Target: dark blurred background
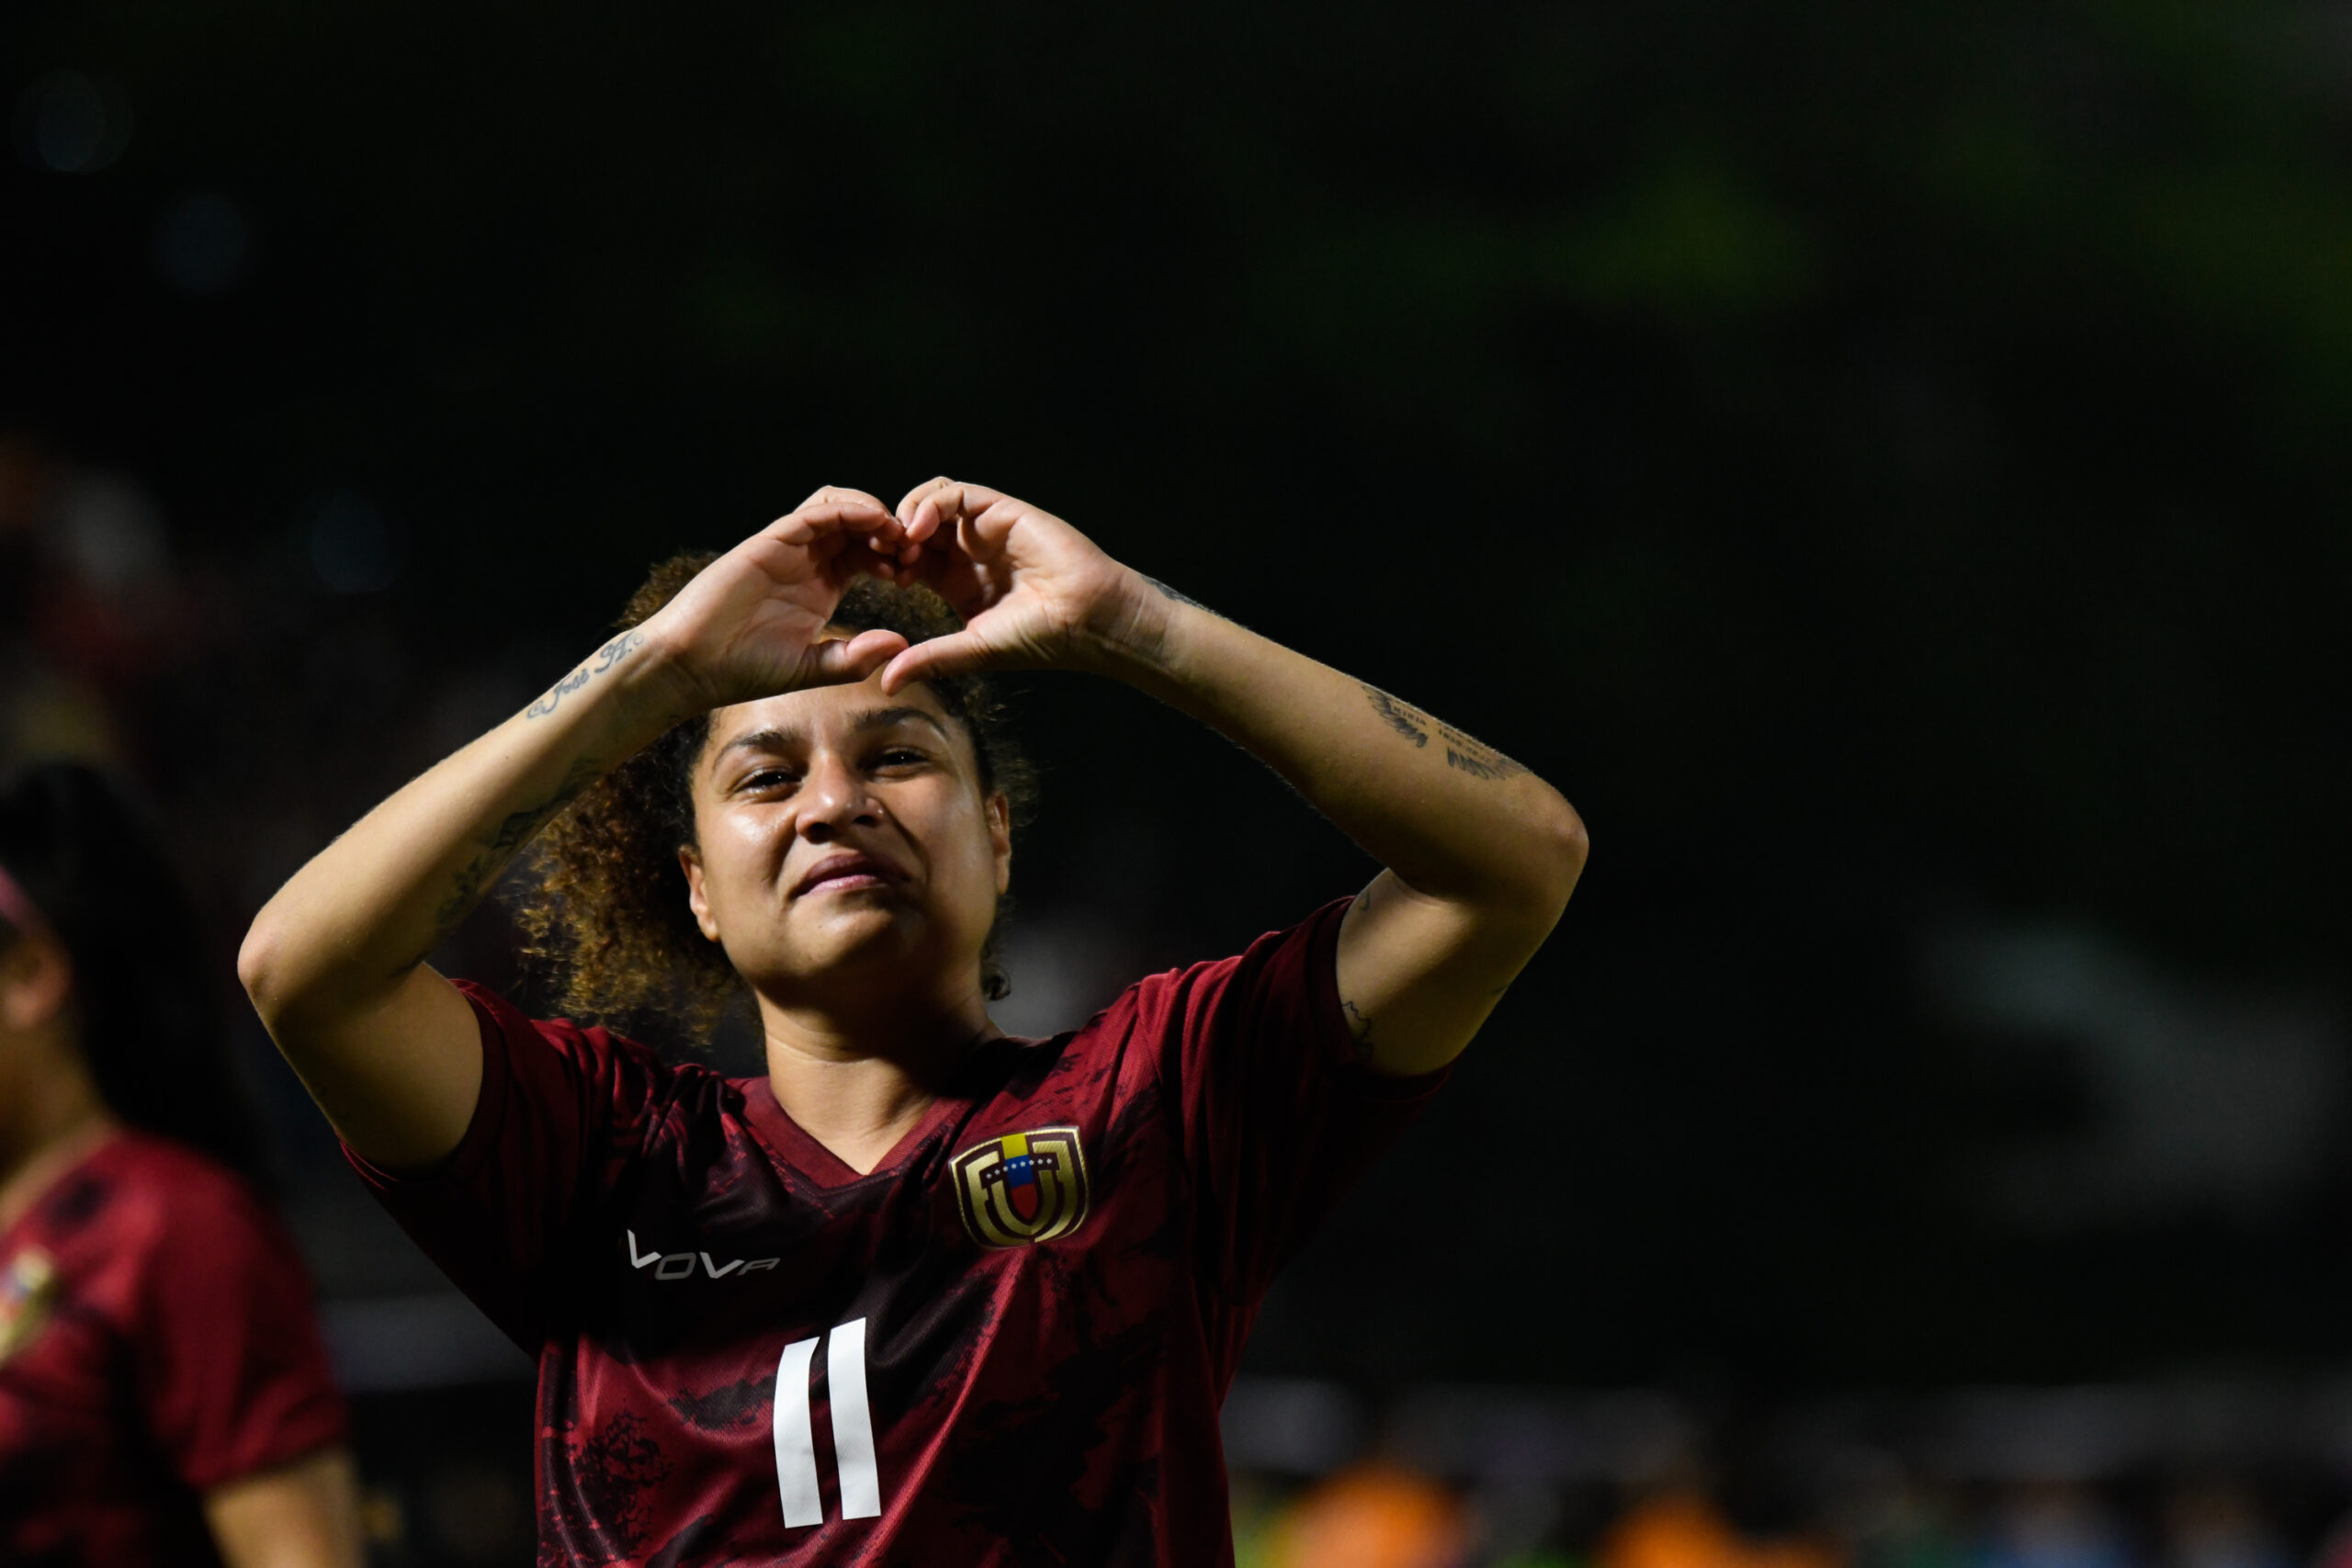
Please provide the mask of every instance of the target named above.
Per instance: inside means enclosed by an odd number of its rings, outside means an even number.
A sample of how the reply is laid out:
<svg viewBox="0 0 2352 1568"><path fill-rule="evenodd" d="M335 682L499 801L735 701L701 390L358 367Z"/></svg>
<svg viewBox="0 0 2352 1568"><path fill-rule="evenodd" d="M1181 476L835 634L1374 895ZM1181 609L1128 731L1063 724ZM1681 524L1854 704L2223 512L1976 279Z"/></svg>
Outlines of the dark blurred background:
<svg viewBox="0 0 2352 1568"><path fill-rule="evenodd" d="M1603 1551L1560 1452L1667 1454L1592 1463L1629 1487L1676 1476L1739 1515L1738 1473L1809 1475L1782 1514L1836 1533L1795 1425L1914 1483L1978 1475L1930 1440L2005 1386L2015 1432L2144 1432L2010 1477L2041 1486L2154 1472L2267 1487L2279 1551L2306 1551L2352 1478L2352 1265L2344 990L2352 550L2352 8L2333 0L1229 6L487 6L19 2L0 12L11 150L0 187L0 751L107 757L139 779L176 832L228 955L276 883L390 788L527 700L593 645L648 562L681 546L724 546L828 481L897 494L944 470L1035 499L1146 571L1504 747L1559 784L1591 823L1595 856L1570 915L1430 1114L1285 1279L1256 1342L1237 1456L1285 1487L1379 1448L1440 1390L1545 1412L1508 1462L1423 1442L1421 1466L1477 1503L1494 1556L1493 1464L1540 1472L1555 1505L1526 1550ZM1369 863L1250 760L1126 690L1040 678L1022 694L1048 794L1019 855L1010 1028L1068 1026L1145 968L1221 953L1360 884ZM499 1561L502 1472L419 1479L413 1453L521 1410L507 1355L369 1208L250 1020L252 1061L373 1446L387 1551ZM2292 1457L2163 1458L2201 1387ZM504 930L488 911L447 959L503 979ZM1607 1394L1666 1415L1622 1429L1574 1402ZM2031 1404L2096 1387L2101 1417Z"/></svg>

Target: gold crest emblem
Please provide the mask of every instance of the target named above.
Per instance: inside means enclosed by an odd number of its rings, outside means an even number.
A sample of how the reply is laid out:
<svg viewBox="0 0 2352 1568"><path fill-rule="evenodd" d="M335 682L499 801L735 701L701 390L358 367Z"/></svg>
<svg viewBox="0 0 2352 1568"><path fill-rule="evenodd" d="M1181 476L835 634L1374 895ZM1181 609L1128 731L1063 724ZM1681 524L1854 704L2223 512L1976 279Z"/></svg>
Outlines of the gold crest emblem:
<svg viewBox="0 0 2352 1568"><path fill-rule="evenodd" d="M0 1363L32 1344L49 1317L57 1291L57 1274L51 1256L37 1248L28 1248L14 1255L0 1274Z"/></svg>
<svg viewBox="0 0 2352 1568"><path fill-rule="evenodd" d="M1057 1126L1008 1134L982 1142L955 1156L950 1165L961 1213L971 1236L983 1247L1006 1248L1056 1239L1072 1233L1086 1216L1089 1188L1078 1127Z"/></svg>

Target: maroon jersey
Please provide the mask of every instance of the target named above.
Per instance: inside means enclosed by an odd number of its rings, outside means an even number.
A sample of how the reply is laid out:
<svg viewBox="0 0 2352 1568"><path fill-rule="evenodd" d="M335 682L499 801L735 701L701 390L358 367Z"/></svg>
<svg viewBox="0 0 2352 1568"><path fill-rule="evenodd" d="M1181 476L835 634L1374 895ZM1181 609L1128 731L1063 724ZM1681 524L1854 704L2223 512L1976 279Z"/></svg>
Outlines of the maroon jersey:
<svg viewBox="0 0 2352 1568"><path fill-rule="evenodd" d="M139 1567L217 1562L200 1507L201 1494L342 1440L345 1422L314 1319L309 1281L288 1236L242 1179L195 1152L165 1140L127 1131L111 1137L54 1182L0 1237L0 1563Z"/></svg>
<svg viewBox="0 0 2352 1568"><path fill-rule="evenodd" d="M475 1119L446 1168L406 1180L356 1163L402 1224L490 1316L538 1359L540 1558L548 1564L1204 1564L1232 1560L1218 1412L1265 1289L1333 1203L1425 1101L1438 1079L1386 1080L1354 1066L1332 972L1341 902L1229 959L1147 978L1074 1033L978 1046L958 1079L872 1173L861 1178L792 1123L761 1079L733 1080L569 1022L533 1022L478 988L486 1066Z"/></svg>

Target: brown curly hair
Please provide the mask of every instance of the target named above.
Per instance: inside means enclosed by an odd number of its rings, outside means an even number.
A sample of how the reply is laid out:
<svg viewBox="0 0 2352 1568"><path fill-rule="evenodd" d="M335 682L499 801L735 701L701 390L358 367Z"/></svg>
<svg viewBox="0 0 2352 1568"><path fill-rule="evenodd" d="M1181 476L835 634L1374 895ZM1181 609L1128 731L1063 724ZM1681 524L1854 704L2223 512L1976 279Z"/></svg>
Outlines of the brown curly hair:
<svg viewBox="0 0 2352 1568"><path fill-rule="evenodd" d="M638 1027L665 1023L701 1041L749 1001L749 989L718 944L704 937L692 914L678 849L696 842L691 777L710 736L708 714L684 720L587 790L537 837L514 897L527 959L548 982L553 1004L570 1016ZM1001 694L985 677L966 674L926 682L943 708L964 728L974 746L982 792L1004 794L1016 826L1026 820L1035 798L1036 774L1013 738ZM961 620L931 590L858 578L844 592L831 624L847 630L888 629L917 642L961 629ZM676 555L654 566L615 625L624 630L653 615L718 556L710 551ZM1010 994L992 929L983 957L983 987L991 1000ZM999 925L1010 900L999 899Z"/></svg>

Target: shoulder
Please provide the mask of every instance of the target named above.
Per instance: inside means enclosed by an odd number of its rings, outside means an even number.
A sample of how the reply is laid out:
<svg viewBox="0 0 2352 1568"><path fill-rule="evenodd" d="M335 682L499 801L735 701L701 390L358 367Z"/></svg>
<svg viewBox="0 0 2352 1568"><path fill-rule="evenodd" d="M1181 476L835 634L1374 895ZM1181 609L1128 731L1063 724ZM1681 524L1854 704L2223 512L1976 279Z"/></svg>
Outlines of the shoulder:
<svg viewBox="0 0 2352 1568"><path fill-rule="evenodd" d="M1133 982L1080 1027L1046 1040L1012 1042L1010 1089L1062 1076L1132 1089L1190 1080L1204 1055L1278 1038L1317 1043L1337 1038L1336 1055L1343 1057L1345 1032L1330 976L1336 934L1346 899L1318 908L1296 925L1261 934L1236 953L1152 973Z"/></svg>
<svg viewBox="0 0 2352 1568"><path fill-rule="evenodd" d="M584 1025L568 1018L540 1019L530 1017L501 993L472 980L458 979L451 983L471 1004L483 1031L486 1045L495 1038L510 1045L525 1043L546 1048L587 1066L616 1062L650 1071L662 1067L659 1055L642 1044L594 1024Z"/></svg>
<svg viewBox="0 0 2352 1568"><path fill-rule="evenodd" d="M504 1058L504 1065L527 1085L551 1071L610 1094L617 1107L686 1101L719 1104L728 1092L726 1080L716 1068L695 1061L672 1059L652 1046L598 1024L584 1024L566 1018L533 1019L502 995L472 981L454 982L474 1008L482 1027L485 1048Z"/></svg>
<svg viewBox="0 0 2352 1568"><path fill-rule="evenodd" d="M300 1269L297 1248L271 1204L243 1177L206 1155L164 1136L125 1129L68 1179L44 1202L57 1218L83 1210L92 1241L132 1278L150 1275L163 1290L196 1284L213 1265L252 1267L266 1259L273 1269Z"/></svg>
<svg viewBox="0 0 2352 1568"><path fill-rule="evenodd" d="M1138 979L1078 1032L1081 1037L1102 1032L1120 1034L1168 1032L1200 1023L1241 996L1266 992L1310 996L1330 976L1340 920L1351 900L1341 897L1319 908L1295 925L1263 932L1235 953L1165 970Z"/></svg>
<svg viewBox="0 0 2352 1568"><path fill-rule="evenodd" d="M223 1219L242 1221L266 1212L262 1200L243 1177L208 1156L173 1139L134 1129L124 1129L62 1183L49 1201L71 1206L93 1201L92 1189L100 1190L105 1204L127 1221L142 1217L165 1227L214 1223Z"/></svg>

